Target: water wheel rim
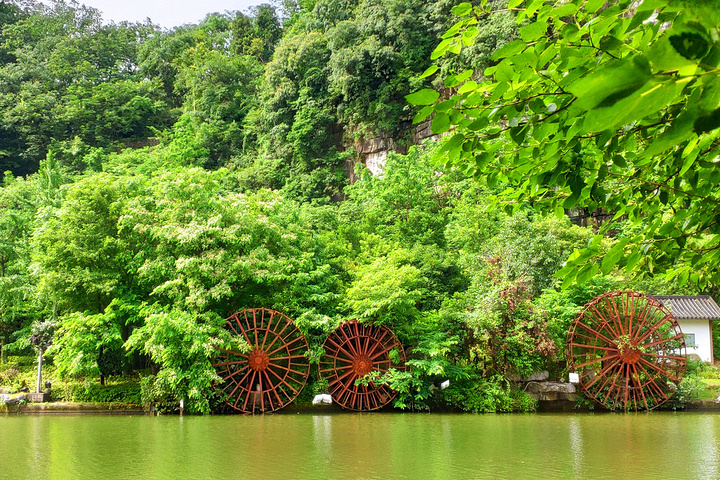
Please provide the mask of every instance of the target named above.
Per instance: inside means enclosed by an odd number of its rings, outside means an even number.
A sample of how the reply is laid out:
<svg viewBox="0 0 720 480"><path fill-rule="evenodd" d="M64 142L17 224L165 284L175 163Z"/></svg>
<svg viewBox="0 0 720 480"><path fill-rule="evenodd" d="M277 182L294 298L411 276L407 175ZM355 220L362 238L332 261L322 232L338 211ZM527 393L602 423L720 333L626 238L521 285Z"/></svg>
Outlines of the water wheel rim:
<svg viewBox="0 0 720 480"><path fill-rule="evenodd" d="M584 394L597 403L611 410L651 410L667 402L684 376L687 361L684 335L675 317L658 301L650 296L638 292L616 291L599 296L586 305L573 322L567 336L569 369L579 374L579 385Z"/></svg>
<svg viewBox="0 0 720 480"><path fill-rule="evenodd" d="M264 308L256 308L239 311L227 319L226 327L231 334L244 340L250 347L248 351L243 352L232 349L219 349L214 367L221 380L216 385L219 393L226 397L226 403L232 408L243 413L264 413L280 410L294 401L306 384L310 368L306 354L309 349L308 342L291 319L281 312Z"/></svg>
<svg viewBox="0 0 720 480"><path fill-rule="evenodd" d="M328 389L335 403L348 410L357 411L372 411L381 409L389 403L397 396L397 392L384 385L355 385L356 380L373 371L386 372L391 368L405 370L405 354L401 344L393 332L385 326L366 325L353 320L342 324L328 337L324 344L325 353L319 367L319 373L328 380ZM397 352L397 358L393 361L393 352Z"/></svg>

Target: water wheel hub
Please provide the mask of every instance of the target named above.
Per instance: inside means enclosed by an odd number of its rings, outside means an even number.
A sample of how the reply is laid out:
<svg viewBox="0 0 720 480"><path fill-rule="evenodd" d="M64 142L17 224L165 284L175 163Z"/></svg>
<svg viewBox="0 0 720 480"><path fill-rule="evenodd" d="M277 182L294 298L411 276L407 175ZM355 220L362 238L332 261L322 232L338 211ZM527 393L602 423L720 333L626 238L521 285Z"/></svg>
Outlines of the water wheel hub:
<svg viewBox="0 0 720 480"><path fill-rule="evenodd" d="M261 350L254 350L249 353L248 358L248 363L250 368L255 371L258 372L264 371L268 366L270 360L268 355L265 351Z"/></svg>
<svg viewBox="0 0 720 480"><path fill-rule="evenodd" d="M640 359L642 355L641 350L636 346L630 346L619 349L620 357L619 357L622 362L626 364L633 364L637 363Z"/></svg>
<svg viewBox="0 0 720 480"><path fill-rule="evenodd" d="M360 355L353 360L353 370L358 377L361 377L369 373L373 370L372 364L372 360L366 355Z"/></svg>

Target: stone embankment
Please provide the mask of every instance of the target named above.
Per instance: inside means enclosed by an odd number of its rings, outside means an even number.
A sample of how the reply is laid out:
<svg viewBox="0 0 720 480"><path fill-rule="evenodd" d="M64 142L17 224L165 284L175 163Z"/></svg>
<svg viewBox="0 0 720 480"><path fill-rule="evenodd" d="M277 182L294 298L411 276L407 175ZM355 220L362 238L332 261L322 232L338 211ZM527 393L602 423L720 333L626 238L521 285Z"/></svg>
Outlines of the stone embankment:
<svg viewBox="0 0 720 480"><path fill-rule="evenodd" d="M576 385L572 383L567 383L549 380L549 374L546 370L524 378L515 378L511 379L520 385L528 395L538 400L538 412L568 412L589 411L588 402L581 402L581 397ZM720 410L720 396L716 399L693 399L688 401L685 406L685 410Z"/></svg>
<svg viewBox="0 0 720 480"><path fill-rule="evenodd" d="M74 403L62 402L28 403L20 402L18 403L6 403L6 413L31 414L103 414L143 415L147 413L139 405L119 403Z"/></svg>
<svg viewBox="0 0 720 480"><path fill-rule="evenodd" d="M83 403L61 402L49 402L50 396L49 391L41 393L17 392L11 393L8 389L0 387L0 413L56 414L143 414L147 413L141 407L135 404L119 403Z"/></svg>

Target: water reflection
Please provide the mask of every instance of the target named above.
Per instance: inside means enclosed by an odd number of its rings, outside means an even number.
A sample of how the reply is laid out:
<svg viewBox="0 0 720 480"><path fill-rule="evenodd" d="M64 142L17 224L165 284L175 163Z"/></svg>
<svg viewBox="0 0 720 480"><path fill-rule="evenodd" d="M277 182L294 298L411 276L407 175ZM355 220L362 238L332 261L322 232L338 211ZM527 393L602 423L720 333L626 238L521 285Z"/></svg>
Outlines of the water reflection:
<svg viewBox="0 0 720 480"><path fill-rule="evenodd" d="M720 455L720 449L718 443L718 429L720 428L717 417L709 417L691 427L695 434L693 438L693 445L689 453L687 460L688 463L694 465L699 478L717 479L720 478L720 472L718 466Z"/></svg>
<svg viewBox="0 0 720 480"><path fill-rule="evenodd" d="M0 478L9 480L30 478L51 479L156 479L179 478L218 479L455 479L516 479L535 478L560 479L720 479L720 420L716 414L656 413L649 414L541 415L485 415L383 414L286 415L209 417L104 417L0 416Z"/></svg>
<svg viewBox="0 0 720 480"><path fill-rule="evenodd" d="M572 457L572 463L574 475L575 478L579 478L584 476L582 467L584 463L583 446L583 441L580 423L576 417L570 418L568 430L570 441L570 450Z"/></svg>

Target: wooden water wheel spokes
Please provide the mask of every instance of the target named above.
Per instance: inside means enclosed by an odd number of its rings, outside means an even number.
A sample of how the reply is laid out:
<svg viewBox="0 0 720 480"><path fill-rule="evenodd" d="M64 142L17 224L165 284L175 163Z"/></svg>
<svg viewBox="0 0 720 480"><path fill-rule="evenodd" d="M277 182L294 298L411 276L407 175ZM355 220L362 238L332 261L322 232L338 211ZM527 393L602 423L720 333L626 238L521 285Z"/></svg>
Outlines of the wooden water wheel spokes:
<svg viewBox="0 0 720 480"><path fill-rule="evenodd" d="M283 408L294 400L305 385L309 371L309 362L306 356L308 345L306 339L287 316L279 312L263 308L243 310L228 318L226 328L249 344L250 348L247 352L232 350L220 350L217 362L213 364L222 381L218 386L222 394L227 396L227 402L231 407L244 413L269 412Z"/></svg>
<svg viewBox="0 0 720 480"><path fill-rule="evenodd" d="M591 301L575 319L568 333L569 365L570 371L579 373L580 387L587 396L611 410L651 410L669 399L684 376L686 365L686 348L684 336L675 318L662 304L652 297L636 292L621 291L604 294Z"/></svg>
<svg viewBox="0 0 720 480"><path fill-rule="evenodd" d="M385 327L361 324L354 320L340 325L327 339L324 345L325 355L320 364L320 374L327 377L329 384L329 390L333 400L343 408L358 411L368 411L380 409L391 401L397 394L385 385L355 385L355 381L373 371L386 372L392 367L401 370L405 369L405 355L402 346L392 331Z"/></svg>

